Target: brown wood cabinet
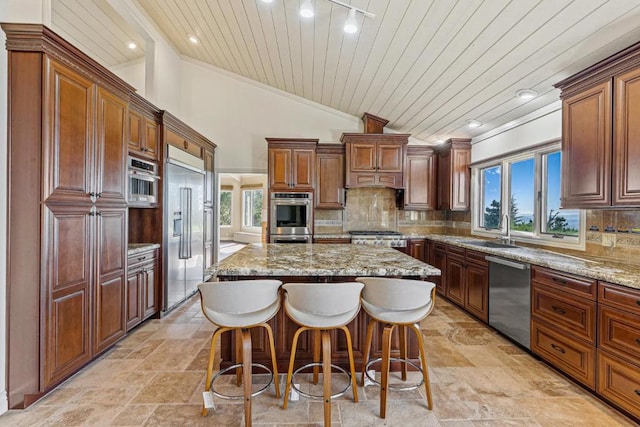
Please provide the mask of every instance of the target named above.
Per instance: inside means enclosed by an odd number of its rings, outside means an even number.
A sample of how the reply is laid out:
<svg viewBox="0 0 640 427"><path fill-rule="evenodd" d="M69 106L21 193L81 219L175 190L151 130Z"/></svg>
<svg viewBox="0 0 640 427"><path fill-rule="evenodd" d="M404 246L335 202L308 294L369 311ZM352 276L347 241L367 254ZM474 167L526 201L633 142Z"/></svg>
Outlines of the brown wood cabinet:
<svg viewBox="0 0 640 427"><path fill-rule="evenodd" d="M156 271L158 270L157 257L158 249L153 249L148 251L137 253L128 257L127 303L126 318L126 326L128 331L139 324L145 319L157 313L157 304L158 288L159 284L156 280Z"/></svg>
<svg viewBox="0 0 640 427"><path fill-rule="evenodd" d="M414 258L427 263L427 244L426 239L408 239L408 254Z"/></svg>
<svg viewBox="0 0 640 427"><path fill-rule="evenodd" d="M446 141L443 145L436 147L438 155L437 166L438 174L437 209L446 209L456 211L467 211L470 207L470 171L469 167L471 150L470 139L465 139L453 138Z"/></svg>
<svg viewBox="0 0 640 427"><path fill-rule="evenodd" d="M159 112L156 107L151 104L139 95L132 93L129 114L129 137L128 141L129 153L156 162L160 161L160 144L159 140L160 136L159 127Z"/></svg>
<svg viewBox="0 0 640 427"><path fill-rule="evenodd" d="M447 260L446 245L439 242L429 241L428 244L427 254L428 258L428 263L439 269L441 271L441 275L431 277L430 280L435 283L437 292L441 295L445 295L446 271Z"/></svg>
<svg viewBox="0 0 640 427"><path fill-rule="evenodd" d="M353 188L378 186L384 186L398 189L403 188L403 173L405 165L406 150L409 134L358 134L344 133L340 139L345 145L345 163L346 167L345 182L345 188Z"/></svg>
<svg viewBox="0 0 640 427"><path fill-rule="evenodd" d="M597 392L601 395L637 418L640 418L640 290L625 287L601 282L598 285L598 371Z"/></svg>
<svg viewBox="0 0 640 427"><path fill-rule="evenodd" d="M596 382L596 297L597 285L595 280L562 273L546 268L536 266L532 267L532 313L531 350L553 365L594 391Z"/></svg>
<svg viewBox="0 0 640 427"><path fill-rule="evenodd" d="M269 186L270 190L290 190L294 189L309 190L313 190L315 185L315 179L316 147L319 139L266 138L268 145L268 164Z"/></svg>
<svg viewBox="0 0 640 427"><path fill-rule="evenodd" d="M446 245L446 269L444 285L444 294L449 300L462 307L468 312L484 322L488 322L488 288L489 278L488 263L484 258L484 254L453 245Z"/></svg>
<svg viewBox="0 0 640 427"><path fill-rule="evenodd" d="M344 146L340 144L318 144L316 152L316 165L315 169L316 177L315 182L316 186L315 193L315 209L342 209L344 206Z"/></svg>
<svg viewBox="0 0 640 427"><path fill-rule="evenodd" d="M126 196L126 160L128 149L129 98L134 89L100 66L44 26L28 24L2 24L9 53L9 206L8 221L11 225L8 234L8 391L10 408L17 408L29 405L103 351L125 333L127 219Z"/></svg>
<svg viewBox="0 0 640 427"><path fill-rule="evenodd" d="M636 165L640 158L640 148L634 142L640 138L640 127L635 119L640 113L640 42L556 84L562 91L563 106L562 187L561 203L563 208L587 208L617 206L640 206L640 173Z"/></svg>
<svg viewBox="0 0 640 427"><path fill-rule="evenodd" d="M404 209L409 210L428 210L436 208L437 198L437 157L431 147L421 146L408 146L407 150L405 171L403 175L405 191Z"/></svg>

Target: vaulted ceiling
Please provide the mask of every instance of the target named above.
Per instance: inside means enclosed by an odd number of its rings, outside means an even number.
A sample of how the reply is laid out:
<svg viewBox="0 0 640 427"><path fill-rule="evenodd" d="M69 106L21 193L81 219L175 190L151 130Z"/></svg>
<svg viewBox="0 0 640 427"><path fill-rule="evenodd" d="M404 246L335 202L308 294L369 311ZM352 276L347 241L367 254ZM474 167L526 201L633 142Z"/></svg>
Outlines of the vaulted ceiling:
<svg viewBox="0 0 640 427"><path fill-rule="evenodd" d="M350 35L342 31L348 10L327 0L314 0L315 16L306 20L298 14L302 0L275 0L271 3L255 0L132 0L175 48L181 54L355 116L368 112L390 120L388 127L429 142L438 138L475 136L510 122L559 99L552 84L640 40L640 1L629 0L343 0L347 3L375 14L373 19L358 15L359 32ZM52 0L52 28L107 66L113 66L144 55L143 40L110 5L109 0ZM536 90L539 96L527 102L516 97L516 91L524 88ZM124 47L127 40L136 40L139 46L134 52ZM465 123L470 119L481 121L481 127L470 129ZM201 42L195 45L188 41L187 34L195 34Z"/></svg>

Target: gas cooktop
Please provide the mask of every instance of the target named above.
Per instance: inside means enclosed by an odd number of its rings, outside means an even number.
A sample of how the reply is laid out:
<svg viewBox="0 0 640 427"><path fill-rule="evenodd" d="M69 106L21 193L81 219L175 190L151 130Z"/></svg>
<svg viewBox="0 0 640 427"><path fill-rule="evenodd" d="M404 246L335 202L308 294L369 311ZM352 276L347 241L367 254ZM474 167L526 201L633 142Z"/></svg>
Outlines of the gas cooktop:
<svg viewBox="0 0 640 427"><path fill-rule="evenodd" d="M369 235L378 236L400 236L403 234L402 233L394 231L382 230L351 230L353 231L349 231L349 234L357 236L371 236Z"/></svg>

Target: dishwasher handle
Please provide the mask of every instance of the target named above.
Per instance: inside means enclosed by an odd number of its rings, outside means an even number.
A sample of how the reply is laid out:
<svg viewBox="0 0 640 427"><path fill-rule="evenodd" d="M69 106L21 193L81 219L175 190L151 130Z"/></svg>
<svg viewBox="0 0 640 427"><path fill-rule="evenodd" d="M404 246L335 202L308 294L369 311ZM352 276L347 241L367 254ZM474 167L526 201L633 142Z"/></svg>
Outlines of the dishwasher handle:
<svg viewBox="0 0 640 427"><path fill-rule="evenodd" d="M530 265L512 261L497 257L487 255L486 257L485 255L485 260L510 267L521 270L526 270L530 269Z"/></svg>

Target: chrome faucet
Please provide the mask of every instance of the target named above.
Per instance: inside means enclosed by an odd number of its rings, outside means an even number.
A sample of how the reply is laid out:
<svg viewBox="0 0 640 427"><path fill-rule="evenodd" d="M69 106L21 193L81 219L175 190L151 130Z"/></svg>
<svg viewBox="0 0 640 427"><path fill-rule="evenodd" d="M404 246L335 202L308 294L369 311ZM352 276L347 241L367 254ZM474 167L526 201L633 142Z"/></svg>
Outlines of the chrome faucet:
<svg viewBox="0 0 640 427"><path fill-rule="evenodd" d="M504 221L506 217L506 228L505 235L501 236L500 235L497 239L507 244L511 244L512 243L511 238L511 229L510 218L509 214L504 214L502 218L502 221Z"/></svg>

